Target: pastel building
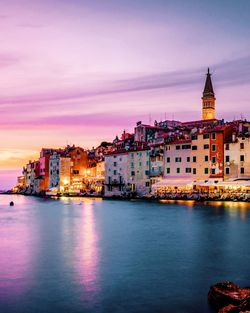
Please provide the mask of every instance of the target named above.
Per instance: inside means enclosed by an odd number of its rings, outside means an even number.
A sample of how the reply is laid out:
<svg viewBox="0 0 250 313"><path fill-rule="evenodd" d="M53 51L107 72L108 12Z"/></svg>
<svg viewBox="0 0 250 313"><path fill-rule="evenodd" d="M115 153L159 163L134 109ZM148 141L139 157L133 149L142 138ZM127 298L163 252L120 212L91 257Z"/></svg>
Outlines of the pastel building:
<svg viewBox="0 0 250 313"><path fill-rule="evenodd" d="M126 194L134 193L140 196L147 194L150 190L150 178L149 174L150 166L149 148L143 148L141 149L135 148L128 151L124 150L119 150L109 154L105 156L105 195L110 196Z"/></svg>
<svg viewBox="0 0 250 313"><path fill-rule="evenodd" d="M149 148L144 148L146 149L134 149L136 150L131 149L128 154L128 171L129 183L131 187L131 191L136 193L136 194L141 196L144 195L148 194L150 191L150 153Z"/></svg>
<svg viewBox="0 0 250 313"><path fill-rule="evenodd" d="M164 176L166 183L170 183L176 181L190 181L192 177L192 173L191 148L191 142L190 138L185 140L177 140L173 142L166 144L164 152Z"/></svg>
<svg viewBox="0 0 250 313"><path fill-rule="evenodd" d="M209 179L210 175L210 134L206 132L202 132L204 133L198 133L191 136L192 140L191 151L192 173L192 180L197 182L198 181L204 181Z"/></svg>
<svg viewBox="0 0 250 313"><path fill-rule="evenodd" d="M105 187L104 192L106 196L122 195L122 194L130 191L129 184L130 180L130 176L128 170L129 157L128 152L124 149L125 150L116 151L109 154L105 155L105 181L104 183Z"/></svg>
<svg viewBox="0 0 250 313"><path fill-rule="evenodd" d="M237 136L233 133L232 139L226 143L224 145L224 180L233 180L239 178L250 178L250 140L249 136Z"/></svg>
<svg viewBox="0 0 250 313"><path fill-rule="evenodd" d="M61 153L54 152L52 156L50 158L50 167L49 184L49 188L55 188L59 191L63 192L68 190L70 186L70 178L71 178L70 174L71 164L71 160L69 157L65 157L60 154Z"/></svg>

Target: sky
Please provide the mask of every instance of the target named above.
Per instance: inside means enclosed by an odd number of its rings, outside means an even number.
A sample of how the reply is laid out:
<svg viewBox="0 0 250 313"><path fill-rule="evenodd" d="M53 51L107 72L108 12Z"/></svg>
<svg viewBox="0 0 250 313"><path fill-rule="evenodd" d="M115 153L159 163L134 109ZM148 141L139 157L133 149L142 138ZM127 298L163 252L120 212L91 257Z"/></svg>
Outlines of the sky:
<svg viewBox="0 0 250 313"><path fill-rule="evenodd" d="M75 144L87 148L97 145L104 140L110 141L124 130L132 132L136 122L141 120L145 123L152 123L156 120L173 119L183 121L201 119L201 99L207 67L210 67L216 98L217 117L228 120L236 118L250 118L250 17L250 0L212 0L208 1L198 0L176 1L160 0L38 0L0 0L0 189L11 185L17 173L21 174L21 168L28 160L37 158L41 147L62 147L68 144Z"/></svg>

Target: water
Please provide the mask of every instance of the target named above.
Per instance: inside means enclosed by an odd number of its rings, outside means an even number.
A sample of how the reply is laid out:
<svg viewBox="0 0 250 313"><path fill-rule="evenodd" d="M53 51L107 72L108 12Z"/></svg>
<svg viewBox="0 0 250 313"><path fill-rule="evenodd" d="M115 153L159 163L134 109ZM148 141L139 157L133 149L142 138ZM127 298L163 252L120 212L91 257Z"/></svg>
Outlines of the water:
<svg viewBox="0 0 250 313"><path fill-rule="evenodd" d="M9 313L26 313L129 312L147 313L151 312L190 313L213 312L207 302L207 293L211 284L224 280L231 280L243 286L250 285L250 206L245 203L211 203L206 205L192 202L183 202L149 203L143 202L107 201L88 199L72 199L50 200L20 196L2 196L0 198L0 312ZM14 208L8 205L12 199L15 203Z"/></svg>

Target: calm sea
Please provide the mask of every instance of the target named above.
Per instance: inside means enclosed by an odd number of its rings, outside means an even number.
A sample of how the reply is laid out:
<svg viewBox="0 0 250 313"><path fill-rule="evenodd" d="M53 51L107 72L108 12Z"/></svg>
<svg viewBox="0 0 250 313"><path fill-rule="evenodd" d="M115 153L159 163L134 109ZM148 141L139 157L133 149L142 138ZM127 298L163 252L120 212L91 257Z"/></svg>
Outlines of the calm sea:
<svg viewBox="0 0 250 313"><path fill-rule="evenodd" d="M114 201L87 199L68 199L54 200L20 196L1 196L0 197L0 313L62 313L107 312L128 313L139 312L200 313L213 312L207 302L207 293L211 284L225 280L231 280L243 286L250 286L250 205L243 203L213 203L205 204L190 202L172 202L154 203L134 201ZM8 205L12 199L15 203L14 208Z"/></svg>

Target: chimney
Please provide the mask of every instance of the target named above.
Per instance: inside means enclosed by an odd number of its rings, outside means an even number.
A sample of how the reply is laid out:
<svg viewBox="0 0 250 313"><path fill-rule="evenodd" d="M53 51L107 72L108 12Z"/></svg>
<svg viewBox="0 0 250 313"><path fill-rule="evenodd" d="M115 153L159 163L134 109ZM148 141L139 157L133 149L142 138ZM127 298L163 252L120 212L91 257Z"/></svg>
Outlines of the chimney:
<svg viewBox="0 0 250 313"><path fill-rule="evenodd" d="M236 140L236 133L234 133L236 132L232 133L232 142L235 142Z"/></svg>

